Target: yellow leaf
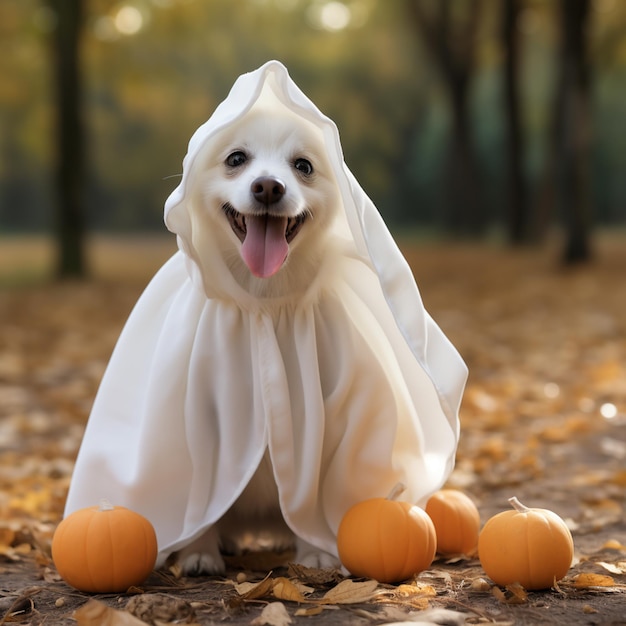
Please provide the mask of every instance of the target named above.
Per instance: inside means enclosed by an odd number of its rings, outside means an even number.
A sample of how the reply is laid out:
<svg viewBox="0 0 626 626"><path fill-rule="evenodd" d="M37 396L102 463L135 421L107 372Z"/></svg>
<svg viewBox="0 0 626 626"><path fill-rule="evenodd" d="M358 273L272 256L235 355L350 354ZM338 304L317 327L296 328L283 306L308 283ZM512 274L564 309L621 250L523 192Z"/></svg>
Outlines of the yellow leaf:
<svg viewBox="0 0 626 626"><path fill-rule="evenodd" d="M605 543L602 547L602 549L610 549L622 551L626 551L626 546L622 544L618 541L613 539L606 541Z"/></svg>
<svg viewBox="0 0 626 626"><path fill-rule="evenodd" d="M377 580L369 580L362 582L355 582L349 579L346 579L327 592L320 601L324 603L337 604L349 604L367 602L373 597L374 593L378 586Z"/></svg>
<svg viewBox="0 0 626 626"><path fill-rule="evenodd" d="M0 555L12 561L17 561L21 560L21 557L30 553L32 549L31 544L24 543L14 547L4 546L6 545L0 545Z"/></svg>
<svg viewBox="0 0 626 626"><path fill-rule="evenodd" d="M145 626L145 623L127 612L118 610L111 608L99 601L91 599L80 608L75 611L73 615L77 622L77 626Z"/></svg>
<svg viewBox="0 0 626 626"><path fill-rule="evenodd" d="M580 573L574 579L574 585L576 588L597 587L610 587L615 586L615 582L613 578L609 576L590 573Z"/></svg>
<svg viewBox="0 0 626 626"><path fill-rule="evenodd" d="M375 595L378 600L385 603L397 604L419 610L423 610L429 607L429 603L428 598L433 597L437 595L435 588L430 585L416 581L414 584L402 584L392 588L386 588L378 590Z"/></svg>
<svg viewBox="0 0 626 626"><path fill-rule="evenodd" d="M517 601L511 601L510 604L517 603L523 603L527 601L527 593L523 586L518 583L514 583L506 586L507 591L511 592L511 597Z"/></svg>
<svg viewBox="0 0 626 626"><path fill-rule="evenodd" d="M249 600L262 598L271 595L274 583L274 581L269 574L260 583L249 583L245 582L237 585L235 587L237 591L241 595L241 599Z"/></svg>
<svg viewBox="0 0 626 626"><path fill-rule="evenodd" d="M505 591L502 591L499 587L495 586L492 589L492 594L501 602L505 604L511 605L524 604L527 600L527 594L524 588L517 583L515 583L506 586Z"/></svg>
<svg viewBox="0 0 626 626"><path fill-rule="evenodd" d="M182 578L183 572L182 566L178 563L174 563L168 566L168 570L176 580Z"/></svg>
<svg viewBox="0 0 626 626"><path fill-rule="evenodd" d="M283 577L280 577L273 580L272 593L276 598L289 601L298 602L305 602L305 598L297 586L288 579Z"/></svg>
<svg viewBox="0 0 626 626"><path fill-rule="evenodd" d="M433 597L437 595L435 588L432 585L417 581L413 584L403 584L398 586L396 590L400 595L413 596L418 595L422 596Z"/></svg>

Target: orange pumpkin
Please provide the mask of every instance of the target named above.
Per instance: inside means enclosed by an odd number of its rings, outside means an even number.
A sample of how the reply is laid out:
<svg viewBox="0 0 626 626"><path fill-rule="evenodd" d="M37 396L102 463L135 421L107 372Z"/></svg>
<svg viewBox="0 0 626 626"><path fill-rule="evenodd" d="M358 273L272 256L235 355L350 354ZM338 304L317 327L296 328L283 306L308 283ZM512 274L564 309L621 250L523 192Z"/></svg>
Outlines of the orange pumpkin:
<svg viewBox="0 0 626 626"><path fill-rule="evenodd" d="M157 555L157 542L154 528L146 518L124 507L113 506L104 501L99 505L78 510L66 517L58 526L52 539L52 558L59 574L70 585L81 591L102 593L123 592L132 586L141 584L153 569Z"/></svg>
<svg viewBox="0 0 626 626"><path fill-rule="evenodd" d="M552 587L554 583L564 577L571 565L574 551L572 536L564 521L552 511L538 508L529 508L520 503L516 498L509 498L513 510L502 512L489 519L480 533L478 546L479 558L484 571L496 584L507 585L516 582L529 590L543 589Z"/></svg>
<svg viewBox="0 0 626 626"><path fill-rule="evenodd" d="M476 550L480 528L480 516L477 508L473 501L463 492L452 489L442 489L431 496L426 505L425 510L432 520L436 531L437 539L437 552L444 555L465 554L472 554Z"/></svg>
<svg viewBox="0 0 626 626"><path fill-rule="evenodd" d="M399 491L395 488L388 498L374 498L358 503L350 508L343 518L338 529L337 542L339 557L342 563L352 575L376 579L381 582L399 582L429 567L435 557L436 543L435 529L431 520L423 509L409 503L395 500Z"/></svg>

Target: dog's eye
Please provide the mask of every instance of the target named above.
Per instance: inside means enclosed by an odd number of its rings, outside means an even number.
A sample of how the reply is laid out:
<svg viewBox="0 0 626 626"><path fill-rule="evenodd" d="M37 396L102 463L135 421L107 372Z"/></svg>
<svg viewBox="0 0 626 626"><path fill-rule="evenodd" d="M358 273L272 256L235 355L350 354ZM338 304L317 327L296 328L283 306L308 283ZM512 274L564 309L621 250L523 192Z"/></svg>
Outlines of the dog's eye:
<svg viewBox="0 0 626 626"><path fill-rule="evenodd" d="M309 176L313 173L313 167L311 163L307 159L301 158L295 159L294 165L295 169L299 171L302 175Z"/></svg>
<svg viewBox="0 0 626 626"><path fill-rule="evenodd" d="M241 151L235 151L228 156L226 160L226 164L230 167L238 167L242 165L247 161L247 157L245 153Z"/></svg>

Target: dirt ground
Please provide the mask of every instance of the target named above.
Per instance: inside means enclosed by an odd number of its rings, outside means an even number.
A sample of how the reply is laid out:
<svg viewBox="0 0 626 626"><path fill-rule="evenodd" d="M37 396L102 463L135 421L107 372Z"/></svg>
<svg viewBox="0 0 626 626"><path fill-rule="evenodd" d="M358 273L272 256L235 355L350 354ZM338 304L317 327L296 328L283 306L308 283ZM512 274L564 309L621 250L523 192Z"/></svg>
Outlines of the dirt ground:
<svg viewBox="0 0 626 626"><path fill-rule="evenodd" d="M555 589L540 592L494 586L485 575L477 558L437 559L431 567L403 585L374 585L364 580L339 597L334 591L343 581L336 573L287 568L290 555L263 554L229 558L225 577L178 578L171 572L155 572L142 587L124 595L94 596L106 606L120 611L89 620L79 612L79 624L127 624L131 611L149 623L246 624L346 624L387 624L405 621L450 624L626 624L626 522L624 514L626 479L626 238L606 235L598 239L593 265L566 270L558 266L554 249L507 251L497 247L454 244L403 245L417 278L426 306L469 364L470 376L461 412L462 430L456 466L448 485L465 491L477 504L483 521L507 508L507 499L514 495L529 506L549 508L564 518L574 536L575 558L571 570ZM75 457L91 402L122 324L148 277L173 248L150 242L100 242L92 249L96 280L58 284L27 282L40 274L38 266L20 272L19 258L47 259L38 243L0 246L0 368L0 624L76 624L73 613L95 597L72 590L57 576L50 558L50 539L60 517ZM290 601L283 580L308 585L304 601ZM241 582L262 581L269 573L272 581L243 596Z"/></svg>

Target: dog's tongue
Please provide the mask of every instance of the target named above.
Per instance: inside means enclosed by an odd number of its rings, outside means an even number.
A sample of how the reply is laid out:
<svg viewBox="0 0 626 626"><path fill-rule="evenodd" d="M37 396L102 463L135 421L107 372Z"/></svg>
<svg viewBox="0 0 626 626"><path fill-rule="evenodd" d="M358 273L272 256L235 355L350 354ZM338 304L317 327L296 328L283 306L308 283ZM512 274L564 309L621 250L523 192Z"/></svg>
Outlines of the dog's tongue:
<svg viewBox="0 0 626 626"><path fill-rule="evenodd" d="M288 253L288 244L285 237L285 233L287 225L287 217L276 217L267 215L257 216L247 215L246 220L246 227L247 233L242 246L242 257L252 273L258 277L264 278L272 276L280 269Z"/></svg>

